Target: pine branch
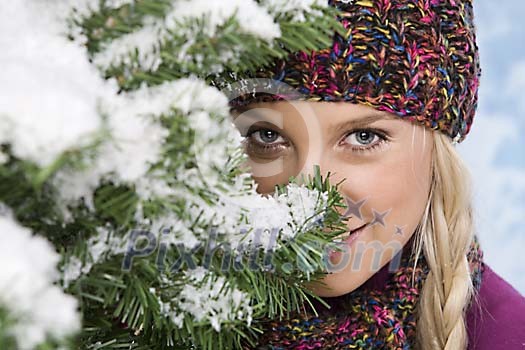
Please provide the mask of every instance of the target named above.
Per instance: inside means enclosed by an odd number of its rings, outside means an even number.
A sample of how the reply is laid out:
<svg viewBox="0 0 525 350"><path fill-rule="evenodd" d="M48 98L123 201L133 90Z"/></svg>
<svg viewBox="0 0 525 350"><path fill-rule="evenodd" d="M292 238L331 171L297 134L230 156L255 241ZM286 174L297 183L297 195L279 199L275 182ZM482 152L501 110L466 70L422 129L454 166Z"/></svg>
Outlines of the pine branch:
<svg viewBox="0 0 525 350"><path fill-rule="evenodd" d="M223 265L229 251L217 250L210 261L206 259L204 246L193 253L197 266L207 266L212 273L225 276L229 284L249 293L255 321L249 328L243 321L223 322L220 333L213 329L208 321L194 322L191 317L184 317L182 329L177 327L166 317L162 315L159 300L177 300L182 289L188 282L181 273L185 270L179 270L169 273L169 269L181 256L177 249L169 249L165 259L166 272L158 269L158 258L155 254L134 260L132 272L124 273L121 269L122 254L94 266L90 273L73 284L71 288L83 301L83 310L87 324L86 335L82 341L86 344L102 343L104 348L118 348L127 344L147 345L152 349L166 349L178 346L194 346L200 349L220 349L241 348L243 344L255 343L259 331L258 320L289 317L291 312L300 312L305 304L312 305L312 299L322 301L305 287L305 283L322 277L324 246L344 230L335 208L342 205L341 197L327 179L322 179L317 166L314 178L307 180L311 189L323 189L329 193L329 205L324 216L326 225L333 228L328 232L317 226L296 236L293 240L286 242L275 251L271 263L275 268L268 271L265 251L246 251L237 262L243 269L237 270L231 265L225 270ZM114 320L105 326L99 323L104 319ZM286 190L282 186L279 191Z"/></svg>
<svg viewBox="0 0 525 350"><path fill-rule="evenodd" d="M154 177L167 189L166 194L141 197L138 181L124 181L113 172L107 172L97 179L92 198L84 198L72 203L61 203L58 175L79 176L76 170L89 169L100 156L99 152L112 143L122 146L110 127L111 113L101 117L106 123L89 145L68 150L44 168L12 156L8 146L2 146L2 152L11 156L6 164L0 164L0 201L12 208L18 221L51 241L63 256L64 287L81 301L85 329L75 343L75 348L98 349L174 349L179 348L224 349L241 348L247 344L253 347L261 331L259 327L261 319L286 317L318 298L304 286L324 275L323 248L344 229L336 209L342 206L342 199L335 187L316 170L315 177L306 181L310 190L326 194L328 203L303 222L287 222L291 237L280 236L268 259L267 251L253 242L253 231L248 231L241 241L246 246L231 246L239 236L235 230L244 222L249 222L249 213L239 211L239 226L226 225L228 207L223 200L232 197L232 189L253 197L252 183L246 180L240 185L242 150L218 143L227 139L228 117L225 109L198 107L186 112L174 102L169 108L145 110L146 117L169 131L157 159L147 163L149 170L141 175ZM167 88L165 84L189 76L198 76L211 84L218 75L230 72L240 75L251 72L296 50L310 50L326 47L333 30L341 30L333 8L320 8L306 15L306 20L298 21L290 14L274 14L281 33L271 41L244 30L234 14L210 33L206 17L190 19L175 18L175 26L155 32L156 22L162 22L177 1L138 0L115 9L102 0L100 11L71 24L80 26L87 40L86 46L93 62L104 63L105 53L109 58L110 65L100 65L106 78L116 78L128 104L134 97L147 104L148 98L157 94L164 98L178 100L177 96L164 94L162 89L140 95L127 94L133 90L144 93L143 85ZM213 228L217 228L217 244L227 245L208 260L205 244L191 253L197 265L207 272L200 280L189 266L170 270L184 255L177 247L189 243L179 239L168 245L163 259L166 269L159 268L159 253L134 257L131 271L125 271L121 265L130 246L130 232L138 227L150 231L157 220L167 217L180 232L186 230L202 243ZM218 181L212 187L206 180L206 174L195 170L199 164L196 131L191 118L201 113L209 117L209 128L217 128L217 135L205 140L205 146L220 144L213 155L220 159L219 152L231 152L224 164L213 163L209 171ZM115 61L111 45L144 29L153 29L153 47L131 50ZM190 309L200 300L192 300L191 291L210 296L211 307L205 310ZM6 319L0 306L0 346L12 347L2 331ZM221 300L230 300L232 312L220 315ZM241 269L223 268L224 260L233 259ZM276 194L285 194L290 188L276 187ZM160 249L161 237L155 231L157 242L155 249ZM43 349L51 349L56 345L50 342L43 345ZM121 154L115 151L116 157L105 159L105 166Z"/></svg>
<svg viewBox="0 0 525 350"><path fill-rule="evenodd" d="M139 51L130 51L125 63L114 62L106 71L106 78L115 77L123 90L134 90L144 83L151 86L190 75L206 78L212 73L231 72L250 72L267 65L275 59L284 57L291 52L302 50L314 50L329 46L334 31L343 32L343 28L337 20L334 7L318 8L316 14L308 15L305 21L291 21L289 15L276 18L281 29L281 35L273 41L268 41L243 32L240 28L235 16L230 17L225 23L217 27L212 36L207 30L207 18L185 19L178 19L177 31L168 31L165 38L160 38L149 56L159 57L160 62L148 70L148 64L144 64ZM88 48L94 57L103 50L104 44L143 28L142 20L150 16L153 23L157 17L160 24L170 8L165 1L157 5L152 5L153 1L144 0L137 3L131 12L130 5L117 10L102 11L80 23L88 38Z"/></svg>

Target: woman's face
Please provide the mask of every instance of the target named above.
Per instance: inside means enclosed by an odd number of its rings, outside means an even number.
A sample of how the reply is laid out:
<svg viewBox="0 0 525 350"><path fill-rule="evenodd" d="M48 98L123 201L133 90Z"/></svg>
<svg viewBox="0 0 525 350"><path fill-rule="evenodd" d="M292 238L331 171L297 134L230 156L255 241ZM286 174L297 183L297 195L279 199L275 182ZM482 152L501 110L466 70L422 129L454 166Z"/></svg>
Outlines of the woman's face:
<svg viewBox="0 0 525 350"><path fill-rule="evenodd" d="M313 173L313 165L318 164L323 176L330 172L330 183L335 184L344 179L338 188L349 206L343 214L350 216L347 222L348 232L344 236L342 246L345 251L331 254L329 258L331 272L322 280L326 285L313 284L309 287L319 296L337 296L353 291L393 258L413 234L424 212L430 188L431 149L432 145L429 132L424 127L364 105L341 102L282 101L253 104L243 113L236 115L235 123L245 138L245 149L249 157L249 164L260 193L272 193L276 184L287 184L290 176ZM349 235L351 231L364 225L364 229Z"/></svg>

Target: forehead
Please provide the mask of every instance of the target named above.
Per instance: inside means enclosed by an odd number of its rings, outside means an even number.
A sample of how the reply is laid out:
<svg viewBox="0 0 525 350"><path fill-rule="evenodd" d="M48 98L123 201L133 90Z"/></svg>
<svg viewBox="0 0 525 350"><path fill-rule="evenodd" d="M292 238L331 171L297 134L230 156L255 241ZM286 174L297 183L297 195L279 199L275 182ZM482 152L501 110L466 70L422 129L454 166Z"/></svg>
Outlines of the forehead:
<svg viewBox="0 0 525 350"><path fill-rule="evenodd" d="M259 121L269 122L280 128L301 128L301 126L319 127L325 130L330 130L335 131L344 124L348 126L358 127L380 121L395 120L400 120L393 114L385 111L381 111L365 105L347 102L336 102L292 101L280 101L274 102L255 103L237 110L233 114L235 119L242 115L243 119L251 123Z"/></svg>

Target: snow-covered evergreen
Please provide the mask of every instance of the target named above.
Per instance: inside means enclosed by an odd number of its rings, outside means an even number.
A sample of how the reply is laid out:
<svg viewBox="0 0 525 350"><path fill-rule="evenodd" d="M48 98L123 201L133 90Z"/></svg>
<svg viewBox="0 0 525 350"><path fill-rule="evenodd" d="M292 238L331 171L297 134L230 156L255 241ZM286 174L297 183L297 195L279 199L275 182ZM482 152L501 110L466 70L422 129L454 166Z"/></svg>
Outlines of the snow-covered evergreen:
<svg viewBox="0 0 525 350"><path fill-rule="evenodd" d="M0 348L33 349L45 342L46 349L59 348L64 341L74 348L132 347L138 344L153 349L180 346L236 348L255 339L254 320L282 315L311 297L301 283L322 273L321 247L334 236L323 229L322 224L339 225L334 209L342 200L330 183L318 177L305 184L292 183L277 189L272 197L258 195L254 181L239 166L245 160L240 135L230 119L227 95L217 88L216 80L242 75L295 49L313 49L327 43L319 33L336 28L332 10L320 1L286 1L116 0L22 0L0 3L0 65L0 201L7 208L0 217ZM268 300L278 297L283 289L295 300L289 305L269 306ZM298 32L306 28L304 40L297 40ZM272 253L272 267L262 260ZM228 258L233 265L222 268Z"/></svg>

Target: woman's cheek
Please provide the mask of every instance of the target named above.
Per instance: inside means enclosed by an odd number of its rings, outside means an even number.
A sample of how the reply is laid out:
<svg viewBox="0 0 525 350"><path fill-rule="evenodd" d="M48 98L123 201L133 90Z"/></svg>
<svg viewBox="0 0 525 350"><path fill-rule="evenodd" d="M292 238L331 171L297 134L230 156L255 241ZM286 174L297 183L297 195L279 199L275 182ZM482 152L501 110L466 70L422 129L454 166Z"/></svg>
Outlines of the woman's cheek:
<svg viewBox="0 0 525 350"><path fill-rule="evenodd" d="M251 168L251 173L255 181L258 185L257 189L259 193L272 193L276 185L281 184L287 184L290 176L297 176L297 160L292 156L285 156L272 161L263 161L254 158L250 159L248 163Z"/></svg>
<svg viewBox="0 0 525 350"><path fill-rule="evenodd" d="M398 174L396 174L395 170L380 164L361 166L353 167L347 171L349 181L345 186L345 192L350 194L351 198L358 201L367 197L366 206L375 205L375 210L386 210L385 205L389 208L396 202L398 178Z"/></svg>
<svg viewBox="0 0 525 350"><path fill-rule="evenodd" d="M388 163L379 162L372 165L363 165L350 168L346 170L349 180L342 188L342 192L344 196L348 196L355 201L366 200L361 209L364 222L372 222L374 219L374 212L381 214L388 211L384 218L384 226L378 222L373 228L376 233L382 232L381 238L385 238L384 231L393 233L396 225L400 227L406 225L413 226L414 219L409 216L413 215L415 208L413 204L414 199L408 182L412 180L409 177L409 171L402 165L395 167Z"/></svg>

